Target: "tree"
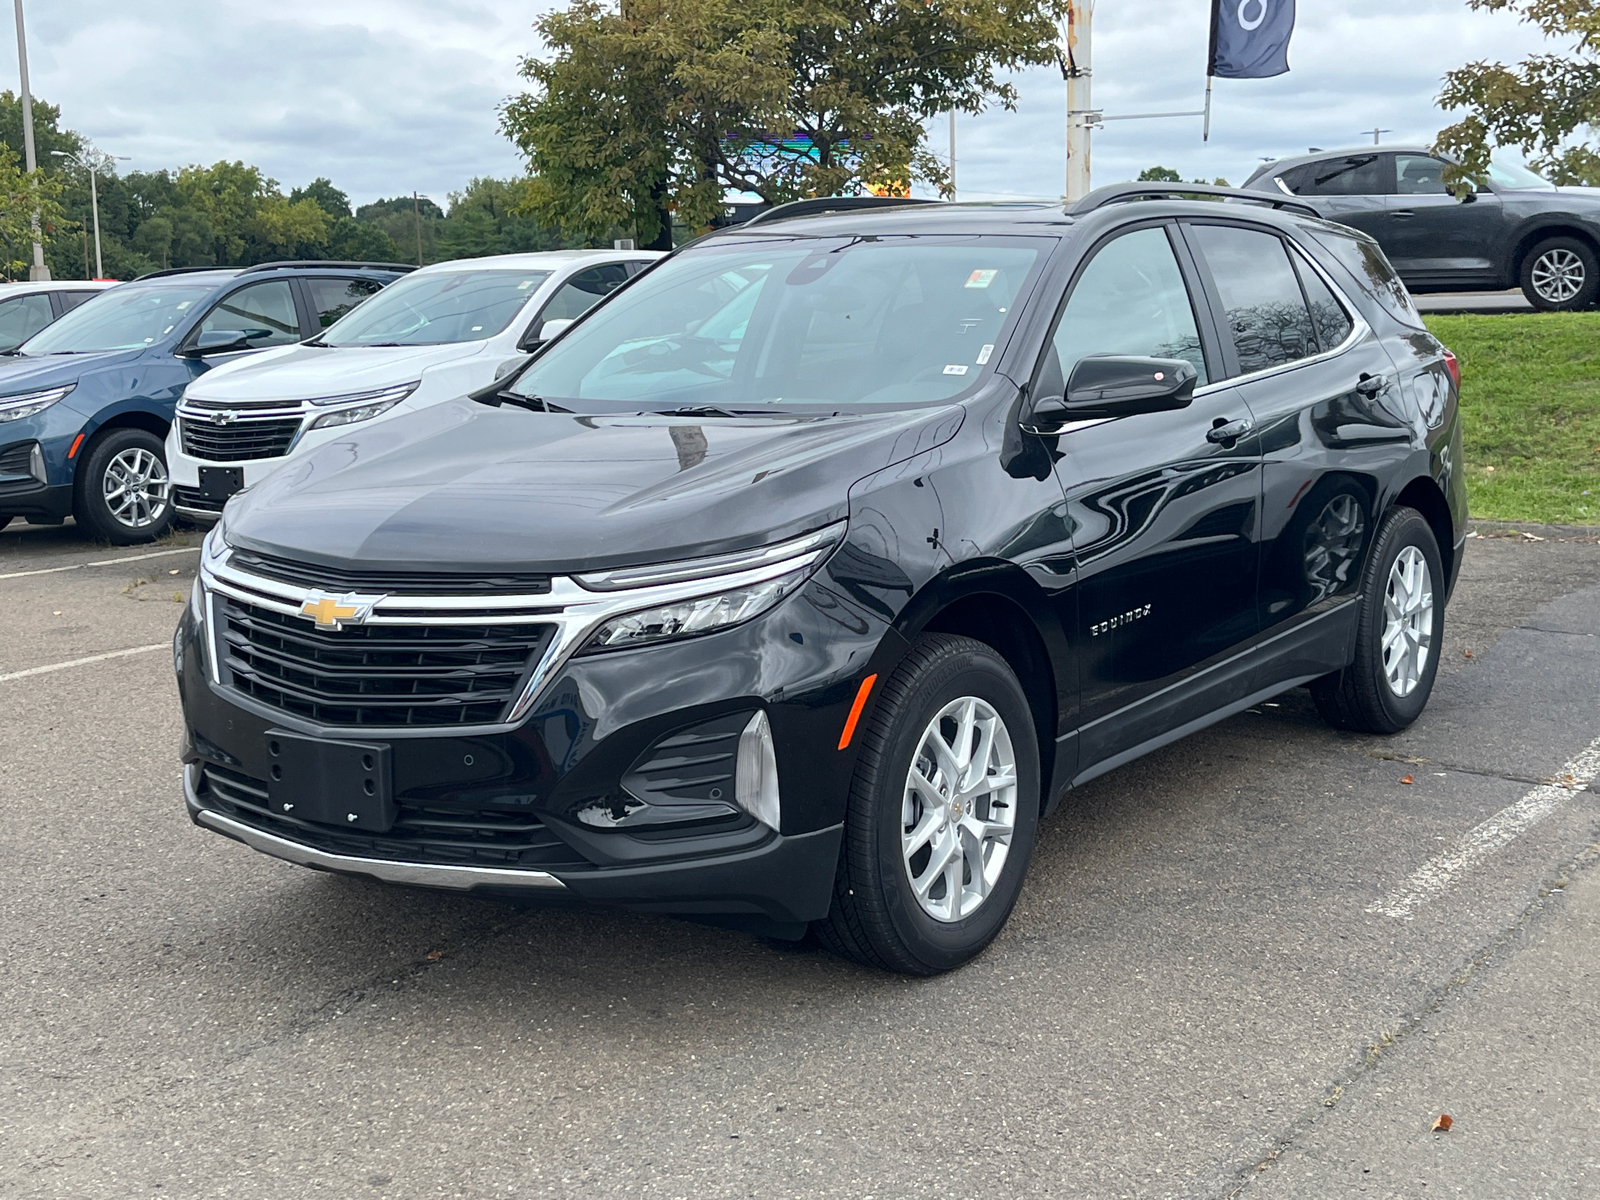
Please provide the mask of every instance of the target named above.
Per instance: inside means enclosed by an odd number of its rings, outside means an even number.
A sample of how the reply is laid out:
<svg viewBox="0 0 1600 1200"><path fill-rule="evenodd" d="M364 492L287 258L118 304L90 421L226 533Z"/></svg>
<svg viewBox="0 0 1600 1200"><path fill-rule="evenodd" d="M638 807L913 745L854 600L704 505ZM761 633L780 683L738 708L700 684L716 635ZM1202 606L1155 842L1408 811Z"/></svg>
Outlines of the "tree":
<svg viewBox="0 0 1600 1200"><path fill-rule="evenodd" d="M947 169L924 147L926 119L952 108L975 113L994 103L1013 108L1017 96L1005 70L1055 62L1058 22L1067 0L951 0L935 4L888 0L631 0L616 10L598 0L573 0L568 10L552 13L535 25L554 55L523 59L521 73L535 88L506 102L501 125L528 158L531 175L528 209L546 222L595 241L620 224L647 244L660 244L672 214L692 229L704 226L720 213L726 190L752 191L770 202L877 189L900 190L916 180L947 189Z"/></svg>
<svg viewBox="0 0 1600 1200"><path fill-rule="evenodd" d="M49 237L63 220L59 199L61 188L60 179L39 172L29 173L23 169L18 157L7 144L0 144L0 277L11 279L25 278L32 259L32 246L35 235L34 221L36 213L42 237Z"/></svg>
<svg viewBox="0 0 1600 1200"><path fill-rule="evenodd" d="M1557 183L1600 185L1600 156L1585 137L1573 144L1573 135L1600 125L1600 0L1467 0L1473 10L1513 12L1551 38L1570 42L1568 53L1532 55L1514 66L1478 61L1447 73L1438 101L1443 108L1468 110L1463 119L1439 132L1436 148L1455 157L1460 165L1446 172L1446 179L1456 185L1484 178L1495 145L1515 145L1532 158L1533 166Z"/></svg>
<svg viewBox="0 0 1600 1200"><path fill-rule="evenodd" d="M1182 177L1180 173L1164 166L1157 165L1145 169L1137 177L1137 181L1182 182Z"/></svg>
<svg viewBox="0 0 1600 1200"><path fill-rule="evenodd" d="M330 180L324 177L318 177L305 187L292 190L288 199L292 204L307 199L316 203L325 213L334 218L353 216L347 193L335 188Z"/></svg>

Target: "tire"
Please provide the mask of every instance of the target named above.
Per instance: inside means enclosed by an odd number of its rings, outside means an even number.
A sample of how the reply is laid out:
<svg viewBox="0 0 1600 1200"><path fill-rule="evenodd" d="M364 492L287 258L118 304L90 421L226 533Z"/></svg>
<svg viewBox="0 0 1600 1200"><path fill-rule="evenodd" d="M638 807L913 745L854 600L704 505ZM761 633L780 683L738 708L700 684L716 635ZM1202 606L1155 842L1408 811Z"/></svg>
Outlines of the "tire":
<svg viewBox="0 0 1600 1200"><path fill-rule="evenodd" d="M1600 291L1600 262L1593 247L1587 242L1572 237L1554 237L1541 242L1530 251L1522 264L1519 281L1522 292L1534 308L1543 311L1574 311L1592 307Z"/></svg>
<svg viewBox="0 0 1600 1200"><path fill-rule="evenodd" d="M153 542L169 530L175 516L162 439L140 428L115 428L93 441L77 474L73 510L75 519L90 535L117 546Z"/></svg>
<svg viewBox="0 0 1600 1200"><path fill-rule="evenodd" d="M813 927L823 945L841 955L881 969L925 977L958 967L979 954L999 933L1016 902L1032 851L1040 808L1039 751L1031 710L1014 672L992 647L968 638L937 634L922 636L886 682L860 732L861 752L852 783L831 912ZM936 738L946 751L961 745L960 722L970 711L978 746L983 748L987 721L986 778L1003 776L1009 758L1013 785L941 799L937 787L945 781L928 739ZM913 789L909 775L919 758L933 771L931 786ZM962 848L942 872L933 858L953 844ZM993 879L986 870L973 874L973 846L980 861L992 865L1004 849ZM911 841L924 840L907 854L907 822L913 826ZM925 885L923 900L913 888L913 871Z"/></svg>
<svg viewBox="0 0 1600 1200"><path fill-rule="evenodd" d="M1415 509L1397 505L1380 524L1362 582L1354 662L1342 670L1316 680L1310 688L1321 716L1334 728L1390 735L1411 725L1425 708L1435 680L1444 628L1443 586L1445 578L1435 537L1426 519ZM1417 587L1418 567L1427 571Z"/></svg>

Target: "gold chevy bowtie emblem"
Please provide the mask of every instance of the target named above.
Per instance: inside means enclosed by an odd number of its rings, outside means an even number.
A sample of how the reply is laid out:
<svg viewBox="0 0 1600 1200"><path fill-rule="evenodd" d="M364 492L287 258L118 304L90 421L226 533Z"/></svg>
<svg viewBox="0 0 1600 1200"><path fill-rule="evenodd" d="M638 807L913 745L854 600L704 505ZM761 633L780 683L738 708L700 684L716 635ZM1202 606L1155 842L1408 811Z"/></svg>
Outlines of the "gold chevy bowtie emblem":
<svg viewBox="0 0 1600 1200"><path fill-rule="evenodd" d="M369 616L373 607L381 597L369 598L351 594L332 596L313 591L303 602L300 609L300 615L313 621L318 629L337 632L346 624L359 624Z"/></svg>

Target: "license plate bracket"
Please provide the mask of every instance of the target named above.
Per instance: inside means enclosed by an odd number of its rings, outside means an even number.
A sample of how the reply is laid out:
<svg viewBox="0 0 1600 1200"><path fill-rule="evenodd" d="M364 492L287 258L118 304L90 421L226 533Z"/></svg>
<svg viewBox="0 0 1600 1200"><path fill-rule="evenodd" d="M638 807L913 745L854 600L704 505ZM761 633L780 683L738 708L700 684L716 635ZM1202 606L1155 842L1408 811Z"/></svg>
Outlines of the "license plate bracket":
<svg viewBox="0 0 1600 1200"><path fill-rule="evenodd" d="M244 487L244 469L240 467L199 467L198 471L199 479L199 491L204 498L219 502L225 502Z"/></svg>
<svg viewBox="0 0 1600 1200"><path fill-rule="evenodd" d="M319 738L279 729L268 729L265 738L268 804L273 813L342 828L373 832L389 831L399 813L392 788L391 749L390 745Z"/></svg>

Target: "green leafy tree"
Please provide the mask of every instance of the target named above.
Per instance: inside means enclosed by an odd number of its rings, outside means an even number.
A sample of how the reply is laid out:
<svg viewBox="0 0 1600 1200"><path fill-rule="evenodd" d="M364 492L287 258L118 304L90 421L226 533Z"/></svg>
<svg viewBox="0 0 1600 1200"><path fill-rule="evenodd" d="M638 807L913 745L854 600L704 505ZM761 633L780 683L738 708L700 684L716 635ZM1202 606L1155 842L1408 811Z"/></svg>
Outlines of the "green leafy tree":
<svg viewBox="0 0 1600 1200"><path fill-rule="evenodd" d="M1435 147L1454 156L1460 165L1445 174L1456 185L1484 178L1494 146L1515 145L1532 158L1533 166L1557 183L1600 185L1600 156L1588 140L1600 122L1600 0L1468 0L1469 8L1482 11L1506 11L1535 26L1548 38L1568 43L1568 52L1532 55L1511 67L1499 62L1478 61L1447 73L1438 101L1443 108L1467 110L1464 118L1440 132Z"/></svg>
<svg viewBox="0 0 1600 1200"><path fill-rule="evenodd" d="M353 215L347 194L334 186L330 180L324 177L319 177L303 188L297 188L292 191L287 199L292 203L308 199L313 201L332 218L349 217Z"/></svg>
<svg viewBox="0 0 1600 1200"><path fill-rule="evenodd" d="M1137 181L1174 182L1182 182L1182 177L1179 172L1163 166L1157 165L1145 169L1137 177Z"/></svg>
<svg viewBox="0 0 1600 1200"><path fill-rule="evenodd" d="M0 276L9 279L26 278L32 258L36 214L43 236L50 236L63 220L60 204L61 180L40 172L28 173L8 145L0 144Z"/></svg>
<svg viewBox="0 0 1600 1200"><path fill-rule="evenodd" d="M1065 0L952 0L935 4L886 0L630 0L617 9L595 0L574 0L535 24L552 57L523 59L521 72L534 89L506 102L502 127L523 152L531 169L528 211L572 234L597 241L618 226L632 229L643 244L664 245L672 215L693 230L715 218L728 189L754 192L769 202L862 191L904 192L916 180L947 189L947 169L925 148L925 120L950 108L975 113L994 103L1013 108L1017 93L1003 73L1014 68L1053 62Z"/></svg>

